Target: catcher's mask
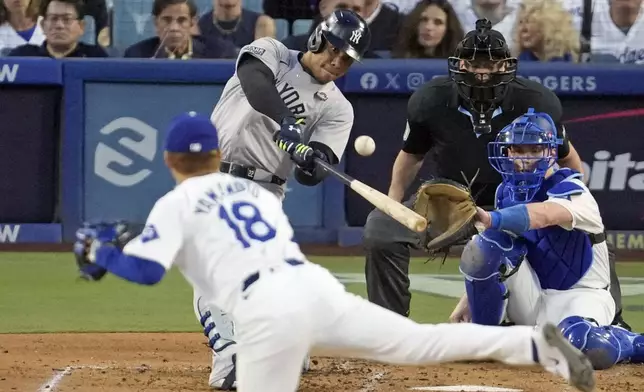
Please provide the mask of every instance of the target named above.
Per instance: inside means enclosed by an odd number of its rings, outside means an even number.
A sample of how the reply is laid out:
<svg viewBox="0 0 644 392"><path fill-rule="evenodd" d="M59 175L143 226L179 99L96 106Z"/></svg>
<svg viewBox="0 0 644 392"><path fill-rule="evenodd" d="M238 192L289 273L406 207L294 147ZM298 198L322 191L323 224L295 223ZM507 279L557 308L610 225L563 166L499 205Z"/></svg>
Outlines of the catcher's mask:
<svg viewBox="0 0 644 392"><path fill-rule="evenodd" d="M541 185L548 171L555 164L557 157L557 146L563 144L563 139L557 138L557 129L551 117L545 113L537 113L531 108L526 114L518 118L499 132L495 141L488 144L488 159L494 169L502 175L504 182L510 191L511 198L514 202L525 203L531 201Z"/></svg>
<svg viewBox="0 0 644 392"><path fill-rule="evenodd" d="M448 58L448 66L451 79L455 82L459 96L463 99L465 108L471 113L474 126L474 131L478 134L491 133L491 120L495 110L507 94L508 84L516 78L517 59L511 55L505 39L501 33L492 29L491 21L484 19L479 19L476 23L476 29L467 33L465 37L458 45L453 56Z"/></svg>

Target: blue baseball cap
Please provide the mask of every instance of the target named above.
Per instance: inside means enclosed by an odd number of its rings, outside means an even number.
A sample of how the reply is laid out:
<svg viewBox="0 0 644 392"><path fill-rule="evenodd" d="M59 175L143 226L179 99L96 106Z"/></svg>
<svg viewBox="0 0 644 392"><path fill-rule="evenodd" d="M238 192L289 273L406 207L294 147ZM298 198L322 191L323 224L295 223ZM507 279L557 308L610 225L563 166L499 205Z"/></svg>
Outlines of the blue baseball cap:
<svg viewBox="0 0 644 392"><path fill-rule="evenodd" d="M190 153L207 152L218 149L218 136L216 128L212 123L209 117L191 111L177 116L171 121L166 135L165 144L165 151L179 153Z"/></svg>

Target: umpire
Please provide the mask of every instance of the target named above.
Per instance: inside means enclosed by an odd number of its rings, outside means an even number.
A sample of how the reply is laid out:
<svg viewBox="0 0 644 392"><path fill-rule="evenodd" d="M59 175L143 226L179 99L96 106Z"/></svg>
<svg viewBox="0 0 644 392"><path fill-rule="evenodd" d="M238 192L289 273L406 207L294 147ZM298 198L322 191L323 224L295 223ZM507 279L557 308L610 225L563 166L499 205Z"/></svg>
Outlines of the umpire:
<svg viewBox="0 0 644 392"><path fill-rule="evenodd" d="M457 47L454 56L448 59L449 77L434 78L413 93L408 103L407 125L403 138L403 146L394 163L388 196L398 201L402 200L407 189L414 180L426 156L430 151L436 165L434 174L470 186L478 205L493 209L496 188L502 179L488 162L487 143L494 140L500 130L532 107L538 112L548 113L556 123L565 142L558 149L558 165L583 172L581 159L571 143L561 121L563 108L557 96L539 83L516 76L517 60L512 58L503 34L491 29L491 24L486 18L476 21L476 29L467 33ZM414 233L375 208L367 217L364 233L364 244L367 256L365 269L368 298L372 302L405 316L409 315L411 295L409 288L409 266L411 249L422 249L429 239L440 233L432 233L431 226L425 234ZM614 269L614 253L611 251L611 291L618 309L615 322L628 327L621 318L621 291ZM410 207L414 200L413 196L403 204Z"/></svg>

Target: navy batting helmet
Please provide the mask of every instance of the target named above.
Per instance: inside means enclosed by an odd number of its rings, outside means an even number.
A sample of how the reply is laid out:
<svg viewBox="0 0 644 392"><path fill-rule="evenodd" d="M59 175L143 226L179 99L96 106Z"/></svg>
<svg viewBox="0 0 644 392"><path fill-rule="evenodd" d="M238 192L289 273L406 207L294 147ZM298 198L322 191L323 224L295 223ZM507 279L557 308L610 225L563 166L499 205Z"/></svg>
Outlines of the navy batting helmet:
<svg viewBox="0 0 644 392"><path fill-rule="evenodd" d="M344 51L348 55L355 60L360 61L367 50L371 40L371 35L369 27L362 17L353 11L345 9L337 9L326 18L318 25L310 36L308 42L308 50L315 53L321 52L324 48L327 41L340 50Z"/></svg>

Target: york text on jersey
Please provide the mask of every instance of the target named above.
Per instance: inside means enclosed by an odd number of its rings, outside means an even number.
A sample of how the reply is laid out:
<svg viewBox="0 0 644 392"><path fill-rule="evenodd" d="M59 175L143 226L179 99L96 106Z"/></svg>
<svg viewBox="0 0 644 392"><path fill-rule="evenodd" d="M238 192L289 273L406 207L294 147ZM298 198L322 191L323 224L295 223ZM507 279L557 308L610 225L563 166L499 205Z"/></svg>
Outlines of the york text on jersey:
<svg viewBox="0 0 644 392"><path fill-rule="evenodd" d="M286 105L293 114L299 117L305 117L305 105L302 103L300 95L296 89L291 85L287 81L283 85L278 87L280 96Z"/></svg>

